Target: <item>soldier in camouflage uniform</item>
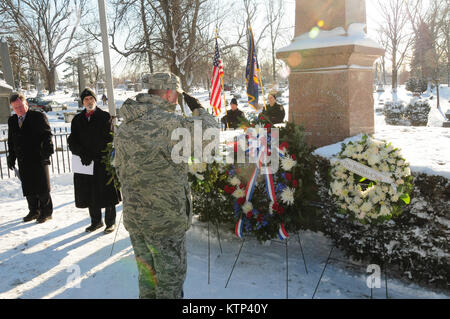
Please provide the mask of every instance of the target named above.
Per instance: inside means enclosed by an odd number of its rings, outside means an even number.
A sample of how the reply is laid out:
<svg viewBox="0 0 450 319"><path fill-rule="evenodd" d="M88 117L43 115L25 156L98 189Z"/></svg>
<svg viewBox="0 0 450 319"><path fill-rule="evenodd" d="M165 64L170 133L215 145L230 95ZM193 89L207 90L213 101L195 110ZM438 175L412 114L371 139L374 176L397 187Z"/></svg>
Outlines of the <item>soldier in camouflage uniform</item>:
<svg viewBox="0 0 450 319"><path fill-rule="evenodd" d="M184 162L177 165L171 158L172 147L179 142L170 140L173 130L180 128L187 128L193 137L194 120L201 120L203 129L219 126L211 115L205 111L197 100L182 91L179 78L171 73L157 73L148 75L149 94L139 94L135 100L127 99L119 111L123 121L117 130L115 137L116 158L115 163L123 197L123 212L124 224L129 233L134 250L139 273L140 298L181 298L187 268L186 261L185 235L190 225L192 210L190 190L188 182L188 164ZM174 114L179 93L183 94L189 107L193 112L193 117L188 117Z"/></svg>

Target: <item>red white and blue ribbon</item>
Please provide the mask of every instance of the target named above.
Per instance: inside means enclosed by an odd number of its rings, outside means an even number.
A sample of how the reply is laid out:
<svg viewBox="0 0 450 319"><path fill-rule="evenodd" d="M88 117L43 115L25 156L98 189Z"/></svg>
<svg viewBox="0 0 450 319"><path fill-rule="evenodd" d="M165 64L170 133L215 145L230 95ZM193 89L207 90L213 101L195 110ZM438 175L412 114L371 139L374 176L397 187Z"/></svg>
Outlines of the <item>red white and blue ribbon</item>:
<svg viewBox="0 0 450 319"><path fill-rule="evenodd" d="M242 216L238 221L235 227L235 235L240 238L244 237L243 236L243 225Z"/></svg>
<svg viewBox="0 0 450 319"><path fill-rule="evenodd" d="M277 202L276 197L275 189L274 184L272 171L271 171L270 167L267 167L266 170L265 178L266 184L266 190L271 202L275 203Z"/></svg>
<svg viewBox="0 0 450 319"><path fill-rule="evenodd" d="M280 240L284 240L288 238L289 236L289 235L286 231L284 227L284 225L282 222L278 231L278 236Z"/></svg>

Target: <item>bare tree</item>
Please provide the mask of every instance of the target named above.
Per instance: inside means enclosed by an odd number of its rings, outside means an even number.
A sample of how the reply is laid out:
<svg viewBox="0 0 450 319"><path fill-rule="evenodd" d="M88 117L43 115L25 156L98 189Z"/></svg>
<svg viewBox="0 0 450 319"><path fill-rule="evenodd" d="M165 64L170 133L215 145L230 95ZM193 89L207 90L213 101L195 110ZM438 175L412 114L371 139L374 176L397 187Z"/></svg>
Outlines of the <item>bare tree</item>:
<svg viewBox="0 0 450 319"><path fill-rule="evenodd" d="M392 89L394 94L396 93L398 84L398 73L400 68L404 62L413 41L412 33L408 31L407 26L409 21L406 11L406 6L403 0L392 0L382 1L378 0L378 6L380 10L382 21L379 25L380 32L382 33L382 38L385 39L385 43L386 53L389 55L392 66Z"/></svg>
<svg viewBox="0 0 450 319"><path fill-rule="evenodd" d="M406 7L409 19L415 35L415 63L414 67L419 69L418 71L426 78L436 86L437 94L437 107L440 107L440 97L439 88L441 76L441 65L447 57L446 64L448 68L448 50L449 26L449 0L431 0L427 7L423 7L423 3L418 0L409 0Z"/></svg>
<svg viewBox="0 0 450 319"><path fill-rule="evenodd" d="M48 86L50 92L54 92L56 88L56 68L64 62L64 57L75 48L80 45L81 40L77 39L76 35L80 22L87 8L87 0L2 0L0 3L0 10L3 19L6 19L8 24L16 36L24 39L28 43L35 54L45 74Z"/></svg>
<svg viewBox="0 0 450 319"><path fill-rule="evenodd" d="M283 18L285 13L284 10L283 1L280 0L276 1L270 0L266 0L266 12L267 22L269 25L269 31L271 50L272 74L273 83L276 83L277 79L276 74L276 48L277 42L282 34L282 31L286 31L282 27Z"/></svg>

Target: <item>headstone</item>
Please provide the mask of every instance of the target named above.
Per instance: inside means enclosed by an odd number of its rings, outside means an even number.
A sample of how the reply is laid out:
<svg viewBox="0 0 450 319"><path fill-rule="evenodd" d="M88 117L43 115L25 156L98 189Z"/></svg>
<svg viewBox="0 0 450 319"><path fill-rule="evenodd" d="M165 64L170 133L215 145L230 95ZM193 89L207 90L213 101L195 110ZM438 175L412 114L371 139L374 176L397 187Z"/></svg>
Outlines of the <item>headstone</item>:
<svg viewBox="0 0 450 319"><path fill-rule="evenodd" d="M3 75L5 80L8 85L14 88L15 86L13 72L9 52L7 41L2 38L1 40L0 38L0 58L2 63Z"/></svg>
<svg viewBox="0 0 450 319"><path fill-rule="evenodd" d="M11 114L11 110L9 100L11 94L13 90L13 88L5 82L6 81L0 79L0 124L7 124L8 122L8 118L9 118Z"/></svg>
<svg viewBox="0 0 450 319"><path fill-rule="evenodd" d="M366 21L365 0L297 0L295 37L290 45L277 51L277 57L285 61L290 68L289 85L290 89L289 120L299 124L304 124L308 142L312 145L318 147L335 143L360 133L374 133L373 79L373 62L385 52L377 43L367 37L365 25Z"/></svg>

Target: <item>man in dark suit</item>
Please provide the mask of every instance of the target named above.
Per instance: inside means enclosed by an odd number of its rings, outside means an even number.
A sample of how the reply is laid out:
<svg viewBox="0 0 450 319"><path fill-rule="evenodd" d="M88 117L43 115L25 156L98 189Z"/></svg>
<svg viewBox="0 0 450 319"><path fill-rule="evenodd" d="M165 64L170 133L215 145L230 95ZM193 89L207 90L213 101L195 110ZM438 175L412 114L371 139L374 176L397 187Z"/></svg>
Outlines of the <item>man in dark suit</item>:
<svg viewBox="0 0 450 319"><path fill-rule="evenodd" d="M50 163L49 157L53 154L54 150L51 130L46 116L43 112L29 109L27 102L24 95L19 93L13 93L10 98L10 102L15 114L8 119L8 142L9 154L7 160L9 169L13 170L17 159L19 170L19 177L22 183L23 194L27 199L29 210L29 214L23 218L24 223L32 220L37 219L37 223L42 223L52 218L53 206L50 194L50 183L48 166Z"/></svg>
<svg viewBox="0 0 450 319"><path fill-rule="evenodd" d="M75 204L77 208L88 208L91 219L91 225L86 228L86 232L91 232L103 227L101 209L105 207L105 219L106 227L104 233L111 233L115 227L116 212L115 205L119 203L120 197L120 193L115 187L113 182L107 184L111 176L108 175L105 164L102 161L107 144L113 140L113 136L110 134L112 130L112 120L110 114L97 107L96 95L91 89L87 88L81 93L80 98L85 109L74 117L71 123L71 133L68 139L69 147L72 153L79 156L83 165L87 166L94 162L94 170L93 175L74 173Z"/></svg>
<svg viewBox="0 0 450 319"><path fill-rule="evenodd" d="M236 129L240 127L241 121L246 118L245 117L244 113L240 110L238 108L238 104L236 98L232 98L231 102L230 103L231 110L228 111L226 115L222 117L221 122L225 125L227 129Z"/></svg>

